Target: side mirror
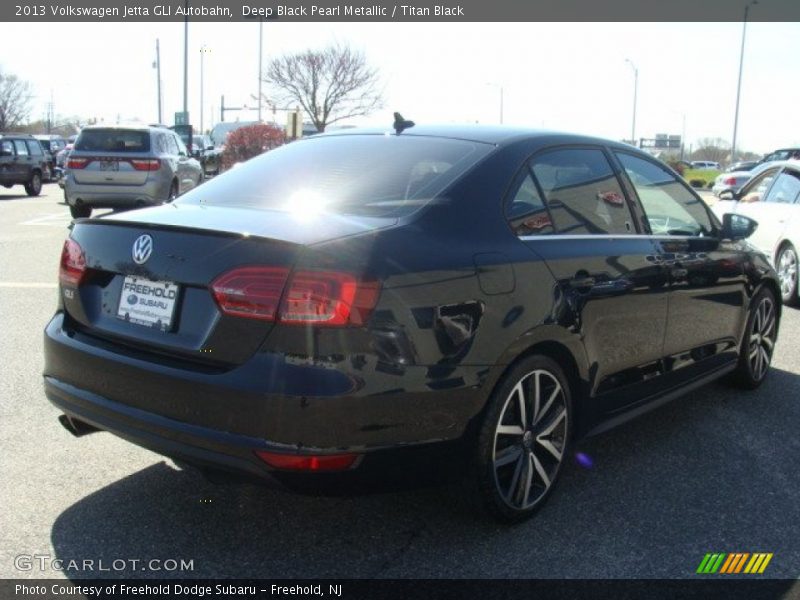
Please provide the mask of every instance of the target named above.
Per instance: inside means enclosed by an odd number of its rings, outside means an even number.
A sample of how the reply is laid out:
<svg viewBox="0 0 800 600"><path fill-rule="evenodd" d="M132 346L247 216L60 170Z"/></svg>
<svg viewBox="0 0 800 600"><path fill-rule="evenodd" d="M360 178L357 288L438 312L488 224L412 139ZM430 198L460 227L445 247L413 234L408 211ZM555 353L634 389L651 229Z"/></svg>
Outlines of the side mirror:
<svg viewBox="0 0 800 600"><path fill-rule="evenodd" d="M720 192L719 196L718 196L720 200L736 200L736 193L732 190L725 190L721 192Z"/></svg>
<svg viewBox="0 0 800 600"><path fill-rule="evenodd" d="M734 241L746 239L752 235L758 226L758 222L744 215L730 213L723 214L721 235L723 239L728 239Z"/></svg>

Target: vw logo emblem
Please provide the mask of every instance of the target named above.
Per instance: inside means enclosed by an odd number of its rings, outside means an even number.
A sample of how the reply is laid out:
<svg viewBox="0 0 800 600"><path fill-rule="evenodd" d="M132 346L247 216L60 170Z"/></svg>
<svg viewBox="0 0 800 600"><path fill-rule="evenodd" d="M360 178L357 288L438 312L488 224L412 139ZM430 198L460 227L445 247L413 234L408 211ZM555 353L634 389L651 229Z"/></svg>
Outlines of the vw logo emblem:
<svg viewBox="0 0 800 600"><path fill-rule="evenodd" d="M136 239L132 248L132 258L136 264L144 264L149 258L152 252L153 246L153 241L151 236L147 234L143 234Z"/></svg>

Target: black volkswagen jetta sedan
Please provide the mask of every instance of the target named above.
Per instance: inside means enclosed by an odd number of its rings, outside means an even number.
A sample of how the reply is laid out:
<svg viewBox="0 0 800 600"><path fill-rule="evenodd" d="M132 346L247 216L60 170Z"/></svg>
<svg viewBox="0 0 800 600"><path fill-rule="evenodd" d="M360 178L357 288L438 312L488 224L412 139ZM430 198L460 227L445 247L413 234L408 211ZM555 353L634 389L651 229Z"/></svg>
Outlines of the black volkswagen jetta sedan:
<svg viewBox="0 0 800 600"><path fill-rule="evenodd" d="M574 135L503 128L416 127L397 133L352 130L295 142L251 160L164 206L75 221L60 258L60 305L45 332L44 385L48 397L64 414L60 421L77 435L101 429L193 466L287 481L293 477L345 477L408 447L442 448L454 440L465 451L477 493L494 516L513 521L532 515L549 496L577 437L598 433L726 374L745 388L756 388L767 374L777 335L781 307L776 276L766 260L744 241L757 224L745 217L729 216L721 224L691 188L664 164L625 144Z"/></svg>

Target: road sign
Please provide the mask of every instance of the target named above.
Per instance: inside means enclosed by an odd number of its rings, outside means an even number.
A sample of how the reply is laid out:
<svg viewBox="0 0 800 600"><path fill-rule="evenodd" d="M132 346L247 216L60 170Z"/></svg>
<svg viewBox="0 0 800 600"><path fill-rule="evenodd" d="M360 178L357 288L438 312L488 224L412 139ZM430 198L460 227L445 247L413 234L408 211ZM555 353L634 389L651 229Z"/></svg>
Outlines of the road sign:
<svg viewBox="0 0 800 600"><path fill-rule="evenodd" d="M174 125L189 125L189 112L175 112L174 117Z"/></svg>

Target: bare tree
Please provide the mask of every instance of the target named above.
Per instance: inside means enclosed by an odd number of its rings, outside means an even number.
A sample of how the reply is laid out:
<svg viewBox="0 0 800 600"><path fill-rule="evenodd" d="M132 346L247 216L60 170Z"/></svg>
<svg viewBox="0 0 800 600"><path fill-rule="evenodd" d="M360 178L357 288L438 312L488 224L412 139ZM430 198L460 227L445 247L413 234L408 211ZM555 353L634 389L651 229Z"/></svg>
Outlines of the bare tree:
<svg viewBox="0 0 800 600"><path fill-rule="evenodd" d="M307 50L297 54L285 55L271 60L262 78L274 91L276 101L287 106L298 103L319 131L323 132L328 125L344 119L366 115L383 105L382 93L378 88L378 71L368 65L364 54L344 45L336 44L321 50Z"/></svg>
<svg viewBox="0 0 800 600"><path fill-rule="evenodd" d="M20 79L15 75L0 72L0 131L7 131L24 124L30 114L32 96L30 83Z"/></svg>
<svg viewBox="0 0 800 600"><path fill-rule="evenodd" d="M731 146L728 142L720 138L702 138L697 141L697 148L692 154L691 158L694 160L702 160L720 162L724 162L729 159Z"/></svg>

